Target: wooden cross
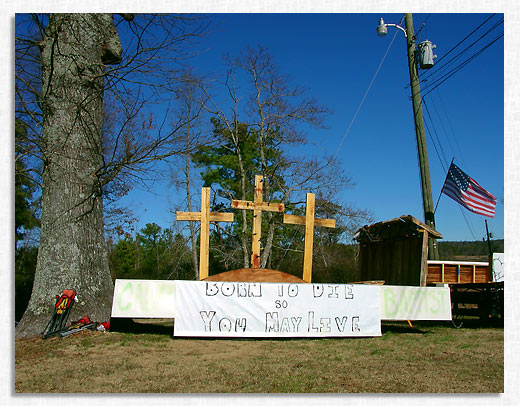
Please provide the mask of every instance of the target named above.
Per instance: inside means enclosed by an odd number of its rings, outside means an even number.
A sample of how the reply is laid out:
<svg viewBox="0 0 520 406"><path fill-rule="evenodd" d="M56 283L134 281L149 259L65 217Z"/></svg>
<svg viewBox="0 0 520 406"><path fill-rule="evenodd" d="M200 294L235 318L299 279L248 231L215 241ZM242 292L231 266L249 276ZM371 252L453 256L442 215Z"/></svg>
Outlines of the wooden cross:
<svg viewBox="0 0 520 406"><path fill-rule="evenodd" d="M262 211L279 212L284 212L284 205L281 203L263 203L263 176L259 175L255 175L254 201L234 200L231 203L233 208L238 209L244 209L253 210L252 248L251 263L253 268L260 268L260 249L261 227L261 215Z"/></svg>
<svg viewBox="0 0 520 406"><path fill-rule="evenodd" d="M207 278L209 275L209 226L210 222L233 222L234 218L234 213L228 213L210 212L210 187L203 187L201 195L201 212L176 212L176 217L178 221L200 221L200 244L199 279L201 280Z"/></svg>
<svg viewBox="0 0 520 406"><path fill-rule="evenodd" d="M335 228L336 224L335 219L315 219L315 195L312 193L307 193L306 198L306 216L300 216L284 214L284 224L292 224L305 225L304 257L303 270L303 280L309 283L311 282L312 270L313 245L314 231L314 227L317 226Z"/></svg>

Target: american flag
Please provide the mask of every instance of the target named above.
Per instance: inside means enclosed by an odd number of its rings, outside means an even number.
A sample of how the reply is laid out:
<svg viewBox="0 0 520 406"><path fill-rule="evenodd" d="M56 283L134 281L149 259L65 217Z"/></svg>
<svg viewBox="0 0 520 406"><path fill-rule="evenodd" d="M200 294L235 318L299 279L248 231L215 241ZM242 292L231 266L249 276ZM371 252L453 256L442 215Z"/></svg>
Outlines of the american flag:
<svg viewBox="0 0 520 406"><path fill-rule="evenodd" d="M472 212L489 217L494 217L496 202L496 198L484 189L473 179L464 172L452 162L449 169L448 174L443 187L442 192Z"/></svg>

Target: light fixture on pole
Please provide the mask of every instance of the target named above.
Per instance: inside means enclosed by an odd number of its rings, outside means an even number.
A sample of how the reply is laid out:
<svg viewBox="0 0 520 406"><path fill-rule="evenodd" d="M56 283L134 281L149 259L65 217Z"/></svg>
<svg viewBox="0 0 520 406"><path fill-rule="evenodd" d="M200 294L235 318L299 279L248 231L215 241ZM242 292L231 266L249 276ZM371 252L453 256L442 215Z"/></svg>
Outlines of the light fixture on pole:
<svg viewBox="0 0 520 406"><path fill-rule="evenodd" d="M378 36L386 36L388 31L387 27L395 27L399 29L404 32L405 37L407 37L407 33L405 29L402 27L396 24L387 24L385 23L383 18L380 18L379 24L377 28L377 32Z"/></svg>

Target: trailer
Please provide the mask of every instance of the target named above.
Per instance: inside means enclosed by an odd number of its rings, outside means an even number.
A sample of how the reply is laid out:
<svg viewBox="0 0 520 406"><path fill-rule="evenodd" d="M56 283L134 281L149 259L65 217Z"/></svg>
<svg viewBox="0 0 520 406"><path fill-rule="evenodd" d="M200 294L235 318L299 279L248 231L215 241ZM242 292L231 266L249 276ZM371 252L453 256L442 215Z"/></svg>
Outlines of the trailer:
<svg viewBox="0 0 520 406"><path fill-rule="evenodd" d="M486 262L456 261L436 261L428 260L428 241L443 238L440 233L410 215L404 215L394 219L364 226L357 231L355 239L359 244L358 264L359 280L379 280L388 285L411 286L443 286L450 287L453 322L456 327L461 327L464 317L478 316L482 323L494 319L503 318L503 270L500 279L497 277L495 257ZM503 269L503 254L493 254L502 255L500 264Z"/></svg>
<svg viewBox="0 0 520 406"><path fill-rule="evenodd" d="M455 327L461 327L466 317L478 317L481 323L486 323L492 320L503 319L504 305L504 280L497 281L493 273L493 268L489 262L449 261L432 261L428 260L427 285L436 286L442 285L450 287L453 323Z"/></svg>

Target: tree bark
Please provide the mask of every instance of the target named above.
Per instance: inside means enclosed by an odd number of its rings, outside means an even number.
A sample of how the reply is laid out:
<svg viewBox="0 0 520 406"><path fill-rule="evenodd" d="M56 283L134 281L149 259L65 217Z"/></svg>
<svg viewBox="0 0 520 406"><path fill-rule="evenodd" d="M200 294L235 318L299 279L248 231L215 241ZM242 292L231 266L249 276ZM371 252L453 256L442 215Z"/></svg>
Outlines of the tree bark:
<svg viewBox="0 0 520 406"><path fill-rule="evenodd" d="M42 182L41 232L37 266L32 294L26 311L16 329L16 337L31 337L41 333L53 312L55 295L60 295L64 289L74 289L77 293L78 301L73 307L69 322L87 315L92 321L103 322L110 320L113 285L108 265L105 243L101 184L98 175L102 167L103 152L101 140L103 114L104 65L120 63L121 47L118 35L110 14L51 14L45 36L41 44L41 66L42 76L41 103L43 116L42 139L42 151L44 159Z"/></svg>

